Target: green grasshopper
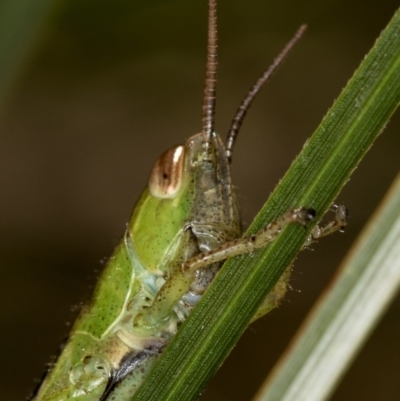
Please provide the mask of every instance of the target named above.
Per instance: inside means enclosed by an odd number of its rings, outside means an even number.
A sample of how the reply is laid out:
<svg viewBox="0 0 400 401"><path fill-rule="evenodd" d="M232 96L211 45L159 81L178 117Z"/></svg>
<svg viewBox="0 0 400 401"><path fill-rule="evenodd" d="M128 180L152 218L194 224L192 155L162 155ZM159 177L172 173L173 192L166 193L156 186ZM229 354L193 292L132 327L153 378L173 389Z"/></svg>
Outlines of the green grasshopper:
<svg viewBox="0 0 400 401"><path fill-rule="evenodd" d="M183 146L174 146L161 155L151 171L148 184L135 207L123 239L112 255L100 278L89 303L84 306L73 327L68 340L56 362L32 399L36 401L129 401L165 347L195 306L219 270L222 261L229 257L250 252L271 242L286 225L293 222L304 225L315 216L314 210L301 207L289 211L251 237L242 237L241 224L235 192L231 183L230 172L233 145L246 112L257 93L304 32L302 27L258 80L240 106L230 129L226 146L214 131L217 56L216 17L216 0L209 0L208 31L208 57L203 105L203 132L190 137ZM289 268L262 305L253 320L265 314L277 305L285 293L290 272ZM305 246L319 238L344 227L346 223L346 208L338 206L335 219L323 227L316 226Z"/></svg>

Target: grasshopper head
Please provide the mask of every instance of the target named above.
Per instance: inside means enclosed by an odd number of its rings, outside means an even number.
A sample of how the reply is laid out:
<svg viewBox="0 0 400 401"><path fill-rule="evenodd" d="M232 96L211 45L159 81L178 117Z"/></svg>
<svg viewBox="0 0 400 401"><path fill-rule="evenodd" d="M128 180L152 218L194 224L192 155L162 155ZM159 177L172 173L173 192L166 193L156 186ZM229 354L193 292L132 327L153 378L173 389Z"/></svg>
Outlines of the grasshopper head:
<svg viewBox="0 0 400 401"><path fill-rule="evenodd" d="M218 231L225 230L237 232L240 228L238 208L235 194L231 184L229 164L224 145L219 137L214 133L205 151L202 134L196 134L188 139L185 145L174 146L161 155L152 169L147 186L134 210L129 227L131 236L138 256L151 272L159 270L164 258L169 259L176 250L177 241L188 228L195 224L218 228Z"/></svg>
<svg viewBox="0 0 400 401"><path fill-rule="evenodd" d="M179 197L180 191L184 186L185 182L196 180L196 184L204 186L209 190L225 182L230 177L229 164L224 146L219 138L216 134L212 137L207 149L205 150L203 138L203 134L196 134L188 139L184 146L181 145L172 147L163 153L156 162L151 172L148 183L148 188L151 195L156 198L161 199L173 199ZM196 191L195 186L192 191Z"/></svg>

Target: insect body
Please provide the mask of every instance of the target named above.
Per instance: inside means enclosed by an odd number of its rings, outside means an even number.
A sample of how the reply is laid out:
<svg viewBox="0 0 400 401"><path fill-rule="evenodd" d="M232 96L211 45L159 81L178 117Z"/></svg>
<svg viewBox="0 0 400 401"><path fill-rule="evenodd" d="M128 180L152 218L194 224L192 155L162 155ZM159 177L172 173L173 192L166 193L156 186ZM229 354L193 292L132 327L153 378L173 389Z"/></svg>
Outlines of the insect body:
<svg viewBox="0 0 400 401"><path fill-rule="evenodd" d="M200 271L181 271L182 263L200 252L211 250L241 235L240 222L236 199L227 172L229 168L224 147L218 136L213 137L205 160L202 133L189 138L185 146L173 147L162 155L153 168L148 185L135 208L123 241L114 253L100 279L91 303L84 307L73 329L71 337L56 366L44 384L43 390L39 394L39 400L94 400L103 399L127 383L126 375L141 375L141 371L135 369L135 364L146 365L142 359L152 360L147 356L159 353L171 337L176 333L178 324L185 319L218 270L218 266L211 266Z"/></svg>
<svg viewBox="0 0 400 401"><path fill-rule="evenodd" d="M230 178L230 162L234 140L248 106L268 77L302 33L296 35L276 60L274 65L264 73L245 99L235 118L226 147L213 129L216 73L216 17L215 0L209 0L209 51L203 113L203 132L189 138L184 146L175 146L165 152L158 160L152 170L148 183L134 210L123 239L112 255L98 282L91 300L82 310L72 329L70 336L56 364L52 367L33 400L38 401L129 401L152 365L194 307L217 273L222 261L228 257L252 251L272 241L283 227L293 221L304 225L315 213L302 207L289 211L255 235L248 238L241 238L241 226L236 197ZM286 274L257 313L256 318L268 312L284 294L288 278ZM345 225L344 209L340 207L335 222L314 232L314 237L325 235Z"/></svg>

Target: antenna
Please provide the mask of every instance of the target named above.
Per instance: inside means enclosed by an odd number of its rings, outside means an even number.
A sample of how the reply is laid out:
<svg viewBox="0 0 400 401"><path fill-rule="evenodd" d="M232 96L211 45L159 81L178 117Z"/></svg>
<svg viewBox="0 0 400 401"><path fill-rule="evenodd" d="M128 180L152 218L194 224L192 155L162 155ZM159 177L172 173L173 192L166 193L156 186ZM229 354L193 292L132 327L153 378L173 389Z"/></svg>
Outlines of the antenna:
<svg viewBox="0 0 400 401"><path fill-rule="evenodd" d="M206 76L203 100L202 113L202 123L203 145L204 151L208 153L210 145L211 137L214 131L214 123L216 99L217 67L218 62L217 57L217 19L216 0L208 0L208 34L207 53Z"/></svg>
<svg viewBox="0 0 400 401"><path fill-rule="evenodd" d="M297 31L290 41L286 45L275 59L271 65L265 70L252 87L245 98L240 105L233 120L228 134L226 148L226 156L231 163L234 144L245 116L255 97L271 76L282 63L288 54L303 35L307 27L306 25L302 25Z"/></svg>

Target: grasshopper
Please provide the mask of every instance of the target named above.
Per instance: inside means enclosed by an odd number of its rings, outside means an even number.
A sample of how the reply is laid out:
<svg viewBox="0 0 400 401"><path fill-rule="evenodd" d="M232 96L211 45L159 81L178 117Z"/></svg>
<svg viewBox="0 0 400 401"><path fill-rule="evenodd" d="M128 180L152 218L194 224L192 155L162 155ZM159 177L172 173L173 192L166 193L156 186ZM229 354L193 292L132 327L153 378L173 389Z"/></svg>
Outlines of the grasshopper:
<svg viewBox="0 0 400 401"><path fill-rule="evenodd" d="M57 361L51 368L32 400L37 401L129 401L145 376L213 280L223 261L229 257L250 252L271 242L287 224L294 223L304 225L315 216L314 210L301 207L289 211L251 237L241 237L242 233L238 205L230 174L233 145L244 117L255 96L301 36L305 28L301 28L252 88L240 106L234 119L225 145L214 130L217 58L216 0L209 0L208 23L208 53L203 108L203 131L189 138L184 145L175 146L164 152L153 167L146 187L135 207L123 238L106 265L89 303L83 307L73 327L68 340ZM309 245L316 239L343 228L347 222L345 206L338 206L335 219L323 227L316 226L305 245ZM289 268L255 315L254 320L274 308L285 293L290 272Z"/></svg>

